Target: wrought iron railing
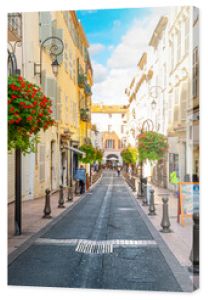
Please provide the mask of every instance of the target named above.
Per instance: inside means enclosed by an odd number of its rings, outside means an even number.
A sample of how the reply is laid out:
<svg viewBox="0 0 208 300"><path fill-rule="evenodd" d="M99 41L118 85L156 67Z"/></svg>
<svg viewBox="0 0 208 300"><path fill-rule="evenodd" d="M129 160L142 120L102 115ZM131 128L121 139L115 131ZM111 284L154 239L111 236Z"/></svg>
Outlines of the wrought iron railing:
<svg viewBox="0 0 208 300"><path fill-rule="evenodd" d="M81 108L80 111L80 118L82 121L89 122L91 120L90 111L88 108Z"/></svg>
<svg viewBox="0 0 208 300"><path fill-rule="evenodd" d="M89 84L86 84L85 87L85 93L87 96L91 96L92 94L91 88Z"/></svg>
<svg viewBox="0 0 208 300"><path fill-rule="evenodd" d="M9 13L8 16L8 29L11 33L15 35L17 41L22 39L22 14L20 13Z"/></svg>

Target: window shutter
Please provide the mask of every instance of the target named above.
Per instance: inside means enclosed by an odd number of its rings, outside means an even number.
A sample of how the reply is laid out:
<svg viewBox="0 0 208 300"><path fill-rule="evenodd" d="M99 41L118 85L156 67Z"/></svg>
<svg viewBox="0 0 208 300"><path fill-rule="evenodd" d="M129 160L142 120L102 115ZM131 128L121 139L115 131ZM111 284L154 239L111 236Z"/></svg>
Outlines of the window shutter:
<svg viewBox="0 0 208 300"><path fill-rule="evenodd" d="M56 96L57 102L57 120L61 120L61 89L59 86L57 89L57 98Z"/></svg>
<svg viewBox="0 0 208 300"><path fill-rule="evenodd" d="M39 16L40 24L39 31L39 35L40 43L41 43L47 38L51 36L52 36L52 26L51 13L49 12L40 12ZM49 44L52 42L50 41L47 43Z"/></svg>
<svg viewBox="0 0 208 300"><path fill-rule="evenodd" d="M174 123L179 121L179 108L177 104L174 108Z"/></svg>
<svg viewBox="0 0 208 300"><path fill-rule="evenodd" d="M181 116L181 120L185 120L186 119L187 103L187 84L183 84L182 87L180 101L180 108Z"/></svg>
<svg viewBox="0 0 208 300"><path fill-rule="evenodd" d="M48 97L52 100L52 104L53 116L56 120L57 117L57 105L56 101L57 95L57 84L56 80L55 80L51 78L47 78L46 80L47 84L47 88L46 92Z"/></svg>
<svg viewBox="0 0 208 300"><path fill-rule="evenodd" d="M45 94L47 94L46 89L46 71L42 71L41 76L41 80L42 82L41 83L42 89Z"/></svg>
<svg viewBox="0 0 208 300"><path fill-rule="evenodd" d="M63 41L63 29L56 29L55 32L55 36L59 38ZM59 55L58 54L57 59L57 60L60 65L63 61L63 53Z"/></svg>

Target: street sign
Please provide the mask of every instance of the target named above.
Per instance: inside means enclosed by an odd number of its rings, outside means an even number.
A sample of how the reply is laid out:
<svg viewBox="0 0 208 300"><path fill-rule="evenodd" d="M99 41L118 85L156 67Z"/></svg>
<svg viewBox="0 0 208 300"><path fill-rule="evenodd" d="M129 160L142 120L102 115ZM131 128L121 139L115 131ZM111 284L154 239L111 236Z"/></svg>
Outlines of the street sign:
<svg viewBox="0 0 208 300"><path fill-rule="evenodd" d="M179 185L179 203L180 207L179 211L180 215L180 222L183 226L185 218L192 218L193 213L195 212L199 212L199 183L197 182L180 182Z"/></svg>

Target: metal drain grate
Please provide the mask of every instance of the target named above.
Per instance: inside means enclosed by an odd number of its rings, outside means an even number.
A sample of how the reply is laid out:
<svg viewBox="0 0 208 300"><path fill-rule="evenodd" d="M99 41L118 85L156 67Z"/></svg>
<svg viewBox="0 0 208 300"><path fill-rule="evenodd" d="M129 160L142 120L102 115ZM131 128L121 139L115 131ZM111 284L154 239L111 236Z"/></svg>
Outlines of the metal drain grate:
<svg viewBox="0 0 208 300"><path fill-rule="evenodd" d="M79 242L75 250L77 252L85 253L90 254L99 254L112 253L113 251L113 244L109 242L104 242L86 241L79 241Z"/></svg>

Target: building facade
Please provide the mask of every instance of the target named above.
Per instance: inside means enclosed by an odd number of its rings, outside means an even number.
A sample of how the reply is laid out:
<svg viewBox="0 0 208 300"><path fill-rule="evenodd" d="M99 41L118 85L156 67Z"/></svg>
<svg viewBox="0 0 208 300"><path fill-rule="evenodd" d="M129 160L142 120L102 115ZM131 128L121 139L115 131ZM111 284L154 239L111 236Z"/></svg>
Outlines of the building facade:
<svg viewBox="0 0 208 300"><path fill-rule="evenodd" d="M96 125L97 130L102 136L102 148L104 151L103 160L103 164L122 164L122 159L120 154L122 150L127 144L127 132L126 134L127 126L127 111L128 111L126 106L112 105L113 106L107 105L103 105L93 104L92 109L92 123Z"/></svg>
<svg viewBox="0 0 208 300"><path fill-rule="evenodd" d="M48 130L39 132L40 142L37 146L36 152L25 156L22 161L23 179L23 195L22 199L26 200L44 196L46 187L53 192L57 191L61 185L67 186L73 183L73 179L74 169L78 167L78 148L90 137L91 131L91 119L90 115L91 99L92 71L88 49L89 45L82 27L74 11L61 11L57 12L23 13L21 16L22 34L21 47L16 47L16 55L18 63L19 73L27 80L36 84L41 87L45 95L49 97L52 101L53 117L57 124ZM9 202L14 201L14 155L9 155L9 177L8 182L11 187L11 191L9 195ZM57 58L59 66L58 73L53 73L51 50L54 44L61 48L63 43L63 52ZM86 104L85 108L88 108L88 119L82 118L81 110L83 97ZM82 89L79 79L80 70L83 70L84 84ZM10 26L8 27L8 35L11 40ZM33 28L33 35L31 35L31 28ZM8 64L8 69L10 69L11 64Z"/></svg>
<svg viewBox="0 0 208 300"><path fill-rule="evenodd" d="M176 187L170 183L170 174L175 171L180 181L199 181L199 175L199 76L198 68L199 70L198 51L199 46L198 37L198 10L193 7L172 7L167 15L160 18L158 23L153 32L148 46L139 61L137 73L126 90L126 94L129 100L129 115L128 119L129 135L129 143L134 146L136 145L135 137L142 128L141 124L147 119L151 125L146 128L148 130L152 129L167 136L169 147L168 152L165 158L157 163L151 172L152 179L156 184L173 189ZM145 75L149 74L149 80L142 80Z"/></svg>

